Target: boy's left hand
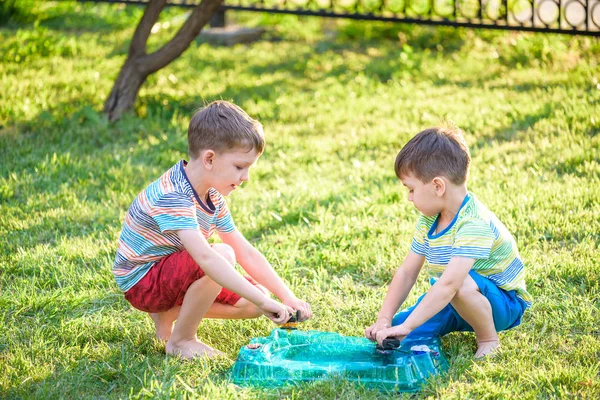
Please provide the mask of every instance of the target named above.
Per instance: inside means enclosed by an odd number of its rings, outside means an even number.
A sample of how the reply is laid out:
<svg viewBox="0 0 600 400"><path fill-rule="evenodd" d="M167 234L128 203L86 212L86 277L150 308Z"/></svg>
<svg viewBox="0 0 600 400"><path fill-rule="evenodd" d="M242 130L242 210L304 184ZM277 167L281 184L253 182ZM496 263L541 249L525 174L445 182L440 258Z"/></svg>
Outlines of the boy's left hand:
<svg viewBox="0 0 600 400"><path fill-rule="evenodd" d="M411 332L412 330L408 328L401 324L401 325L396 326L378 331L376 334L376 339L380 346L382 344L383 340L389 337L393 337L398 339L401 341L405 339Z"/></svg>
<svg viewBox="0 0 600 400"><path fill-rule="evenodd" d="M302 322L312 317L312 311L310 306L308 303L293 296L286 299L282 299L282 303L294 309L300 311L300 318L298 322Z"/></svg>

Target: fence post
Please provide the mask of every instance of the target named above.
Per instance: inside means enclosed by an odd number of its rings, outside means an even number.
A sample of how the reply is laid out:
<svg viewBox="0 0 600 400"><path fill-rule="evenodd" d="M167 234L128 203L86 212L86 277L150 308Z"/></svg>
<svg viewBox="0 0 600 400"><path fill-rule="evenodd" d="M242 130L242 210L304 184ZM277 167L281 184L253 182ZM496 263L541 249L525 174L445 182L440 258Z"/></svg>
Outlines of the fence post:
<svg viewBox="0 0 600 400"><path fill-rule="evenodd" d="M225 11L225 9L221 8L220 8L215 12L214 12L209 23L211 28L224 28L226 24Z"/></svg>

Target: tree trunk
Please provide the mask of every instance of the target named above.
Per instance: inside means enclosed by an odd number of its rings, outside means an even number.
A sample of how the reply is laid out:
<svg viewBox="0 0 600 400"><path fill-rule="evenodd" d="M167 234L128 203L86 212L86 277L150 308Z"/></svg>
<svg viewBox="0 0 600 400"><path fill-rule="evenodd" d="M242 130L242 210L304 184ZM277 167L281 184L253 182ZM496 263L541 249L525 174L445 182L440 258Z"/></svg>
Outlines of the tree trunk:
<svg viewBox="0 0 600 400"><path fill-rule="evenodd" d="M148 74L140 70L137 66L136 60L128 58L122 68L112 89L108 98L105 103L103 112L108 116L109 121L114 121L120 118L122 114L132 108L135 103L140 87L146 79Z"/></svg>
<svg viewBox="0 0 600 400"><path fill-rule="evenodd" d="M146 54L146 43L152 28L168 0L150 0L142 18L135 31L130 47L128 56L117 78L109 96L104 105L104 112L112 122L120 118L122 114L132 108L135 103L140 88L148 76L169 64L183 53L205 25L209 22L212 15L221 5L223 0L204 0L197 6L177 33L169 42L152 54Z"/></svg>

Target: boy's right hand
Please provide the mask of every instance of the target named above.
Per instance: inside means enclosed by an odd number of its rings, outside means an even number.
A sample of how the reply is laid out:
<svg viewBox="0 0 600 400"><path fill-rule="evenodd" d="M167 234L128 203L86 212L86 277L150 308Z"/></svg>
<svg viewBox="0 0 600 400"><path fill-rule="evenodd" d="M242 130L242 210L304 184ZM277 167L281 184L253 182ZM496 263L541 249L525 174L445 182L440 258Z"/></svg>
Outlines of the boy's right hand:
<svg viewBox="0 0 600 400"><path fill-rule="evenodd" d="M387 319L379 319L372 325L365 330L365 337L372 341L376 341L376 335L379 331L390 328L391 326L391 322L390 320L386 318Z"/></svg>
<svg viewBox="0 0 600 400"><path fill-rule="evenodd" d="M263 304L258 306L266 317L267 317L275 323L280 325L288 321L294 311L291 307L286 306L276 301L267 297Z"/></svg>

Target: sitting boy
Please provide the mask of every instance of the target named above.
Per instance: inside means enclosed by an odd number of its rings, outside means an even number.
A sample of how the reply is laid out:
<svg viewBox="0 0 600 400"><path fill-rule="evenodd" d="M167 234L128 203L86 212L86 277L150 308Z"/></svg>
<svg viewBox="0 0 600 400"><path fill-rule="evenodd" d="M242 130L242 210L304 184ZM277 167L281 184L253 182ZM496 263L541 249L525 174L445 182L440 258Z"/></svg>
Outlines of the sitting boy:
<svg viewBox="0 0 600 400"><path fill-rule="evenodd" d="M242 109L228 102L216 101L196 113L191 119L188 130L188 143L189 161L181 160L139 194L133 202L126 215L113 270L117 284L133 307L150 314L155 324L157 338L166 341L166 353L188 358L214 355L220 353L198 340L196 333L202 318L254 318L263 314L278 324L286 322L293 310L300 310L302 321L313 315L308 303L298 299L279 277L262 254L252 246L236 228L224 198L249 179L249 170L263 152L264 140L262 125L248 116ZM223 243L210 245L207 240L216 230ZM278 297L284 304L271 300L264 289L256 284L255 280ZM244 278L234 268L236 260L251 277Z"/></svg>
<svg viewBox="0 0 600 400"><path fill-rule="evenodd" d="M429 128L413 137L400 151L395 162L396 175L408 190L408 198L422 215L418 220L410 251L394 275L376 322L365 330L366 337L381 343L386 337L407 338L442 336L454 331L474 331L478 347L474 358L480 358L493 352L500 346L497 332L519 326L524 311L531 305L532 298L526 289L523 265L513 238L506 228L466 187L470 161L470 153L460 130L453 128ZM425 262L434 276L427 293L419 298L416 305L394 315L407 297Z"/></svg>

